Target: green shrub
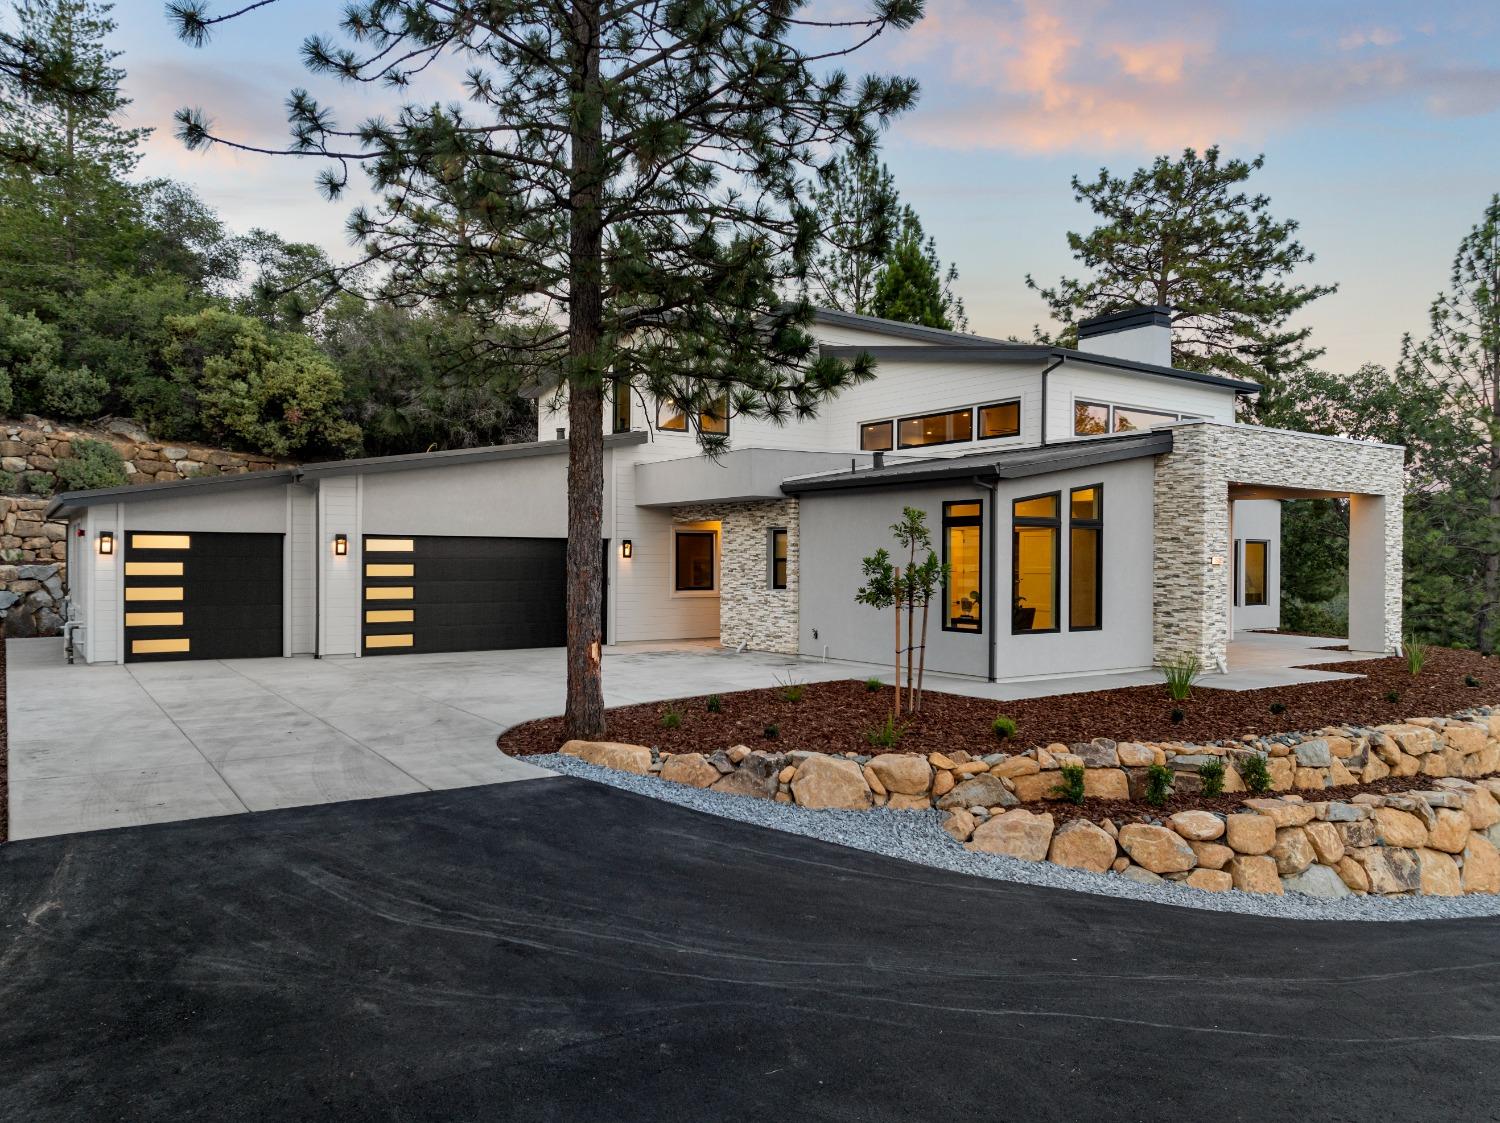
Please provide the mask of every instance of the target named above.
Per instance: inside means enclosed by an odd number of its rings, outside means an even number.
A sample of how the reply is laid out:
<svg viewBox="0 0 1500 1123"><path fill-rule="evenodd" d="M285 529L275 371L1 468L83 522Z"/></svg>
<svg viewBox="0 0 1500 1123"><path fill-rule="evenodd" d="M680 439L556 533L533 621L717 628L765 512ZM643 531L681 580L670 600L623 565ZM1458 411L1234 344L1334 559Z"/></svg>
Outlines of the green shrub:
<svg viewBox="0 0 1500 1123"><path fill-rule="evenodd" d="M1165 803L1172 791L1173 775L1171 770L1162 764L1152 764L1147 770L1147 780L1144 798L1150 805L1159 806Z"/></svg>
<svg viewBox="0 0 1500 1123"><path fill-rule="evenodd" d="M776 679L781 688L780 695L783 700L792 703L798 703L802 701L806 692L806 685L797 681L789 674L786 680Z"/></svg>
<svg viewBox="0 0 1500 1123"><path fill-rule="evenodd" d="M1414 637L1409 636L1403 646L1403 651L1409 672L1414 677L1420 674L1425 664L1429 649L1427 644L1416 641Z"/></svg>
<svg viewBox="0 0 1500 1123"><path fill-rule="evenodd" d="M1179 724L1185 720L1185 713L1181 708L1175 707L1169 713L1170 720L1174 724Z"/></svg>
<svg viewBox="0 0 1500 1123"><path fill-rule="evenodd" d="M1162 671L1170 697L1175 701L1184 701L1191 697L1191 688L1201 674L1201 664L1197 654L1187 653L1162 663Z"/></svg>
<svg viewBox="0 0 1500 1123"><path fill-rule="evenodd" d="M1257 754L1243 758L1238 765L1238 770L1247 789L1253 794L1260 795L1270 790L1271 780L1265 756Z"/></svg>
<svg viewBox="0 0 1500 1123"><path fill-rule="evenodd" d="M1286 707L1284 703L1278 701L1270 704L1269 710L1274 715L1280 715L1285 713Z"/></svg>
<svg viewBox="0 0 1500 1123"><path fill-rule="evenodd" d="M767 740L778 740L780 733L779 725L775 723L770 723L765 726L763 730L763 737Z"/></svg>
<svg viewBox="0 0 1500 1123"><path fill-rule="evenodd" d="M904 736L905 728L897 725L893 715L888 714L883 724L867 732L866 739L873 746L883 748L893 748Z"/></svg>
<svg viewBox="0 0 1500 1123"><path fill-rule="evenodd" d="M1386 692L1385 699L1388 703L1394 704L1400 702L1400 693L1394 690Z"/></svg>
<svg viewBox="0 0 1500 1123"><path fill-rule="evenodd" d="M991 731L999 740L1004 740L1014 736L1017 731L1017 723L1013 718L1002 714L994 719L991 726Z"/></svg>
<svg viewBox="0 0 1500 1123"><path fill-rule="evenodd" d="M884 685L879 677L872 676L865 681L864 685L866 692L872 693L876 693L880 691Z"/></svg>
<svg viewBox="0 0 1500 1123"><path fill-rule="evenodd" d="M664 729L677 729L681 727L683 720L683 712L674 705L669 703L661 715L660 724Z"/></svg>
<svg viewBox="0 0 1500 1123"><path fill-rule="evenodd" d="M1465 686L1473 688L1481 687L1482 681L1472 674L1466 674L1464 680Z"/></svg>
<svg viewBox="0 0 1500 1123"><path fill-rule="evenodd" d="M19 481L17 477L14 473L8 471L0 470L0 493L16 493L19 488Z"/></svg>
<svg viewBox="0 0 1500 1123"><path fill-rule="evenodd" d="M27 491L36 496L44 498L52 496L55 490L55 479L50 473L38 471L31 471L24 474L24 482Z"/></svg>
<svg viewBox="0 0 1500 1123"><path fill-rule="evenodd" d="M722 710L722 701L719 694L715 693L709 695L706 700L706 710L711 713L720 713Z"/></svg>
<svg viewBox="0 0 1500 1123"><path fill-rule="evenodd" d="M57 483L62 490L73 491L122 486L127 480L123 458L113 446L101 441L82 439L74 442L72 457L59 460L56 465Z"/></svg>
<svg viewBox="0 0 1500 1123"><path fill-rule="evenodd" d="M1075 805L1083 804L1085 796L1085 767L1077 764L1062 765L1061 772L1063 782L1053 787L1050 792Z"/></svg>
<svg viewBox="0 0 1500 1123"><path fill-rule="evenodd" d="M1220 759L1215 758L1202 762L1197 770L1202 786L1202 793L1209 797L1215 797L1223 794L1225 774L1225 763Z"/></svg>
<svg viewBox="0 0 1500 1123"><path fill-rule="evenodd" d="M41 408L47 415L65 419L84 419L97 416L102 412L109 385L107 379L85 367L69 369L54 367L40 377L38 387Z"/></svg>

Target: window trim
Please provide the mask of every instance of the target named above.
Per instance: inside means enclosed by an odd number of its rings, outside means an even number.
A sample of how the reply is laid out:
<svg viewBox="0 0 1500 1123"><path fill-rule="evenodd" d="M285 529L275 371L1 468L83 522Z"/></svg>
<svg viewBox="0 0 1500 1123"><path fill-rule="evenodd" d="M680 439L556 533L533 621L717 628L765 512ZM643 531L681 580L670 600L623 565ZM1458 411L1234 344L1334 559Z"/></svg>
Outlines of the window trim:
<svg viewBox="0 0 1500 1123"><path fill-rule="evenodd" d="M1021 436L1023 423L1023 409L1021 396L984 403L975 407L975 416L972 424L973 440L979 442L1013 439ZM1016 432L984 437L981 431L982 423L982 415L984 410L1013 404L1016 406Z"/></svg>
<svg viewBox="0 0 1500 1123"><path fill-rule="evenodd" d="M785 526L768 527L768 588L773 591L786 591L789 587L790 566L789 535L789 528ZM778 537L784 542L785 557L777 559L776 550ZM781 581L778 585L776 578L776 564L779 559L782 563Z"/></svg>
<svg viewBox="0 0 1500 1123"><path fill-rule="evenodd" d="M631 399L631 386L622 379L611 379L611 431L615 434L631 432L632 423L633 403ZM624 408L623 426L622 424L621 409L622 403Z"/></svg>
<svg viewBox="0 0 1500 1123"><path fill-rule="evenodd" d="M1248 549L1251 545L1260 545L1262 549L1262 599L1256 602L1251 602L1246 593L1242 607L1270 607L1270 553L1269 549L1270 539L1241 539L1245 555L1245 562L1242 568L1242 577L1249 578Z"/></svg>
<svg viewBox="0 0 1500 1123"><path fill-rule="evenodd" d="M978 628L956 627L950 624L948 616L952 580L949 555L950 529L956 527L974 526L978 528L979 564L979 578L982 586L985 570L984 502L982 497L945 501L942 507L942 562L947 571L942 588L943 604L940 625L942 631L982 637L986 632L986 608L983 597L979 603ZM980 509L976 515L950 515L950 507L975 505Z"/></svg>
<svg viewBox="0 0 1500 1123"><path fill-rule="evenodd" d="M1068 611L1070 632L1100 631L1103 627L1103 584L1105 539L1104 534L1104 487L1103 482L1069 488L1068 528L1069 532L1068 554L1069 568L1069 600ZM1076 527L1080 529L1097 531L1097 546L1094 570L1094 625L1074 625L1072 581L1073 551L1072 531ZM1097 495L1098 517L1090 519L1076 519L1073 515L1072 497L1076 492L1093 490Z"/></svg>
<svg viewBox="0 0 1500 1123"><path fill-rule="evenodd" d="M1235 539L1233 544L1231 581L1232 587L1232 607L1237 608L1241 607L1241 576L1242 570L1241 559L1244 543L1244 539Z"/></svg>
<svg viewBox="0 0 1500 1123"><path fill-rule="evenodd" d="M1011 564L1012 586L1012 635L1036 635L1055 634L1060 632L1061 580L1061 531L1062 527L1061 506L1061 490L1014 497L1012 501L1012 551ZM1052 572L1053 580L1053 625L1049 628L1018 629L1016 625L1017 545L1016 529L1026 527L1049 528L1054 531ZM1045 498L1054 499L1056 515L1051 518L1028 516L1017 516L1015 512L1017 505Z"/></svg>
<svg viewBox="0 0 1500 1123"><path fill-rule="evenodd" d="M974 439L974 407L967 406L936 410L926 413L894 418L896 445L897 450L930 448L959 443L972 443ZM906 444L901 441L900 429L902 422L923 421L930 418L951 416L966 412L969 416L969 436L939 441L926 442L918 444Z"/></svg>
<svg viewBox="0 0 1500 1123"><path fill-rule="evenodd" d="M719 596L720 590L718 531L691 527L673 527L671 585L674 597L696 597ZM708 588L684 587L680 584L680 568L679 539L688 536L708 537L710 541L711 563L711 584Z"/></svg>

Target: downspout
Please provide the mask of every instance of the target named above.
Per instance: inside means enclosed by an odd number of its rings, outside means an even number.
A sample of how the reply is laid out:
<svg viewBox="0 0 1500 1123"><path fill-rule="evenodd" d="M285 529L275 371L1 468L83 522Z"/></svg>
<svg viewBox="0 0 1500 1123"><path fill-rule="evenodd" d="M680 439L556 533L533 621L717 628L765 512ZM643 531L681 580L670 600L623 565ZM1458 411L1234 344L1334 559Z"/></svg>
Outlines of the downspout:
<svg viewBox="0 0 1500 1123"><path fill-rule="evenodd" d="M989 491L990 520L992 528L992 543L987 590L990 620L996 621L988 638L987 667L987 681L993 683L997 681L998 613L998 550L999 534L997 510L997 490L1000 479L997 468L992 481L976 476L973 483Z"/></svg>
<svg viewBox="0 0 1500 1123"><path fill-rule="evenodd" d="M1065 360L1065 356L1058 356L1052 363L1042 369L1041 376L1040 445L1044 447L1048 445L1047 427L1048 415L1048 377L1052 371L1061 365Z"/></svg>

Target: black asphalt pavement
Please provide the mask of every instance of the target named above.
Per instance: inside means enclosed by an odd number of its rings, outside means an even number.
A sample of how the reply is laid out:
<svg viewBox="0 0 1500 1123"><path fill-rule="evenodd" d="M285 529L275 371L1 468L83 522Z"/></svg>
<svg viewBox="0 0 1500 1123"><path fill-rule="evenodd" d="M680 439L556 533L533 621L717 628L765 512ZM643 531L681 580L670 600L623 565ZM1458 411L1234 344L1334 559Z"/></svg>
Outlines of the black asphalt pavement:
<svg viewBox="0 0 1500 1123"><path fill-rule="evenodd" d="M1500 920L1410 924L1298 923L1176 909L969 878L714 818L578 780L556 779L8 844L0 849L0 1119L355 1119L742 1120L1491 1120L1500 1118Z"/></svg>

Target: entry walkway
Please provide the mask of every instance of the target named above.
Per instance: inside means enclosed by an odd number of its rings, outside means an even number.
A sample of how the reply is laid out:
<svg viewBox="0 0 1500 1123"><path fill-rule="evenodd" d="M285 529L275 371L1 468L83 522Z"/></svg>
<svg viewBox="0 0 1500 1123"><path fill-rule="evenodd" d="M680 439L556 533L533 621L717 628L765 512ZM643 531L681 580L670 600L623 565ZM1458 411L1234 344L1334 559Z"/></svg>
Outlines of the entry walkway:
<svg viewBox="0 0 1500 1123"><path fill-rule="evenodd" d="M58 640L9 640L10 834L18 838L482 785L549 775L544 770L498 753L494 739L509 725L562 712L564 704L564 660L560 649L389 656L354 660L262 659L100 666L67 666ZM607 706L768 687L791 676L804 683L891 674L871 665L754 653L734 654L705 642L606 648L604 677ZM1231 675L1205 675L1201 687L1244 690L1345 677L1337 673L1301 670L1296 664L1370 657L1316 649L1336 641L1242 633L1230 647ZM1155 670L992 683L929 673L928 689L1003 700L1161 683Z"/></svg>

